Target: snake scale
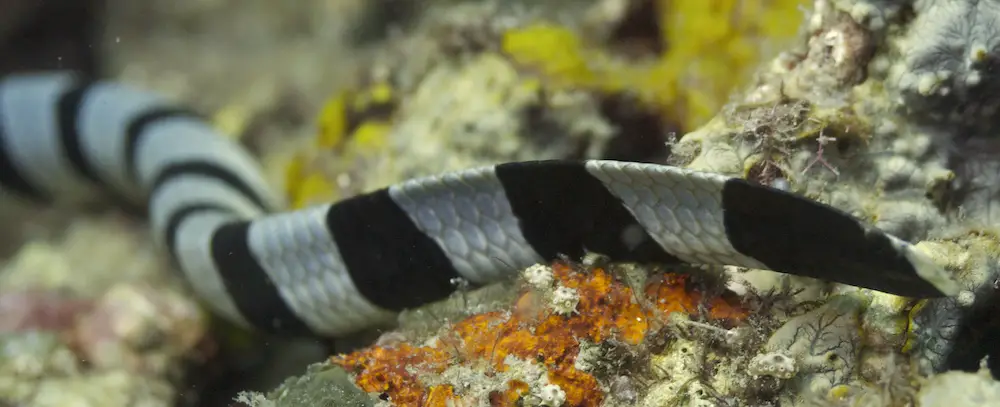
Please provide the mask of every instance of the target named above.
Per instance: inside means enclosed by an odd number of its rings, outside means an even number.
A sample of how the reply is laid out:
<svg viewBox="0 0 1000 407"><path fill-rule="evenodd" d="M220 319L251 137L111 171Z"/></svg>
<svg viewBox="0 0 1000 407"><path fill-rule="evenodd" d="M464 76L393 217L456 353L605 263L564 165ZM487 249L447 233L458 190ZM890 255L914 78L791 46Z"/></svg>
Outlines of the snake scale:
<svg viewBox="0 0 1000 407"><path fill-rule="evenodd" d="M155 94L109 81L84 79L66 71L9 75L0 80L0 186L4 192L42 203L78 203L109 196L145 208L156 241L169 252L194 290L214 312L240 325L274 333L339 337L388 321L398 312L449 296L460 278L479 285L499 280L533 264L595 251L618 261L714 264L750 267L819 278L911 297L936 297L956 295L959 286L945 272L907 242L873 228L832 207L782 191L725 176L662 165L598 160L513 162L416 179L330 204L282 212L282 200L267 184L253 156L188 111Z"/></svg>

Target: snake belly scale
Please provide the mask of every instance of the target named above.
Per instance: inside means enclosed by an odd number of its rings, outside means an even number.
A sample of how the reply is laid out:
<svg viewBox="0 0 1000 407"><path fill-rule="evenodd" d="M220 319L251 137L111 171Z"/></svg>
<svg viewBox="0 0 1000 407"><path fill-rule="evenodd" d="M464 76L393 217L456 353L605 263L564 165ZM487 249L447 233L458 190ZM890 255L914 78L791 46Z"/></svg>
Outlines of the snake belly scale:
<svg viewBox="0 0 1000 407"><path fill-rule="evenodd" d="M172 255L190 285L213 311L236 323L269 332L339 337L388 321L399 311L444 298L454 291L456 277L481 285L510 276L515 270L562 256L578 257L591 250L619 261L720 264L750 267L815 277L907 296L928 297L955 295L959 287L948 274L904 241L867 226L837 209L798 196L734 178L660 165L597 160L515 162L416 179L330 204L281 213L282 201L269 187L253 157L193 114L152 93L108 81L88 81L65 71L9 75L0 80L0 187L5 192L41 202L78 203L110 196L124 203L145 208L156 241Z"/></svg>

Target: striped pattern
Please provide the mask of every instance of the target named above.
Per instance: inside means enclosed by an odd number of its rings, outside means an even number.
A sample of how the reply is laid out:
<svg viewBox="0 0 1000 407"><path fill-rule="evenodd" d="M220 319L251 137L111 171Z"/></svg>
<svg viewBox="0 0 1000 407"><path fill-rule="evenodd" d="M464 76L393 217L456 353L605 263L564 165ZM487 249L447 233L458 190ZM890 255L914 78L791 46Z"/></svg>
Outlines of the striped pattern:
<svg viewBox="0 0 1000 407"><path fill-rule="evenodd" d="M589 175L583 163L543 161L539 162L502 164L497 166L495 172L508 196L515 215L526 238L544 259L550 260L564 254L578 259L588 251L601 253L619 260L647 262L678 263L678 258L671 254L668 247L657 245L635 217L600 181Z"/></svg>
<svg viewBox="0 0 1000 407"><path fill-rule="evenodd" d="M270 332L335 337L392 321L395 312L449 296L460 278L478 285L496 281L532 264L593 251L624 261L667 263L693 262L763 268L832 280L910 296L954 295L958 288L943 271L900 240L864 226L840 211L787 193L716 175L657 165L603 161L576 162L554 161L510 163L413 180L339 202L291 212L269 214L283 205L267 185L255 162L241 147L218 134L193 113L171 105L155 95L108 82L80 80L66 73L10 76L0 81L0 188L34 200L84 201L105 197L146 206L155 238L169 251L194 289L215 312L237 323Z"/></svg>

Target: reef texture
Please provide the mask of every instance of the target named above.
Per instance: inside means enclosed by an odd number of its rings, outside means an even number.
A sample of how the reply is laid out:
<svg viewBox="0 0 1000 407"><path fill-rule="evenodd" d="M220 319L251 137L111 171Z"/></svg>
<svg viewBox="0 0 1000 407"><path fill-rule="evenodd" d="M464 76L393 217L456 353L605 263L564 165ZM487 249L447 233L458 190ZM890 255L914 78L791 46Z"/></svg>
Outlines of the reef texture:
<svg viewBox="0 0 1000 407"><path fill-rule="evenodd" d="M997 126L997 0L765 0L394 1L409 17L382 15L383 2L303 2L291 8L266 1L111 1L106 39L110 69L119 79L166 92L203 110L258 154L294 207L346 197L416 176L502 161L547 158L606 158L659 162L739 176L826 202L918 245L968 287L956 298L918 300L760 270L608 264L598 255L529 267L514 281L458 294L443 302L402 313L397 330L382 332L375 344L329 357L270 391L241 393L235 401L251 406L650 406L988 406L996 403L998 388L988 372L998 370L1000 243L992 208L1000 201ZM212 355L212 342L205 339L207 320L174 282L149 242L118 217L74 222L65 236L33 239L5 264L0 290L0 405L168 405L178 400L181 365ZM148 29L147 14L164 21ZM94 240L111 252L94 254Z"/></svg>
<svg viewBox="0 0 1000 407"><path fill-rule="evenodd" d="M671 135L700 125L726 102L733 87L748 80L753 68L772 47L794 37L797 27L786 22L800 19L802 1L721 1L712 6L700 1L612 1L552 2L549 7L507 2L425 2L429 9L413 30L390 40L359 86L337 93L321 112L315 148L300 155L287 170L285 184L294 206L349 195L415 176L506 161L548 158L611 158L642 161L663 161L670 153L665 143ZM732 25L709 24L713 21L732 21Z"/></svg>
<svg viewBox="0 0 1000 407"><path fill-rule="evenodd" d="M965 405L990 406L995 388L986 361L996 357L998 240L989 215L995 193L987 183L992 179L976 172L995 164L988 154L969 154L990 145L995 82L992 60L995 1L877 1L817 0L794 18L802 23L794 44L759 67L714 114L699 121L691 100L676 93L705 91L697 86L676 87L670 92L651 83L669 83L643 74L669 71L669 56L641 61L616 54L617 38L604 29L604 46L593 47L575 25L537 19L506 27L478 52L462 51L459 67L488 60L511 67L509 83L539 85L546 96L568 91L605 104L609 97L628 95L636 109L691 130L664 139L669 153L656 161L743 177L832 204L872 224L916 243L959 278L968 289L956 298L920 300L758 270L664 270L594 261L533 266L509 288L515 295L509 306L485 312L469 306L476 293L462 293L463 300L437 329L414 328L403 314L399 331L387 333L374 346L333 357L329 363L344 369L376 406L941 406L944 392L963 395ZM613 116L603 115L612 132L586 132L597 156L606 155L609 143L627 134ZM409 123L405 117L385 129L390 134ZM494 113L469 120L491 124ZM665 6L652 1L651 15ZM617 21L632 21L627 9ZM409 96L398 96L399 106L406 106ZM552 156L537 145L529 150ZM454 69L448 63L430 69ZM563 130L560 140L574 140ZM496 145L502 137L485 137Z"/></svg>
<svg viewBox="0 0 1000 407"><path fill-rule="evenodd" d="M207 316L177 281L165 278L164 259L143 241L147 230L139 225L129 225L120 218L111 218L98 222L77 222L60 242L28 244L0 272L0 404L35 406L158 406L169 407L181 401L189 366L202 363L213 354L212 342L207 336Z"/></svg>

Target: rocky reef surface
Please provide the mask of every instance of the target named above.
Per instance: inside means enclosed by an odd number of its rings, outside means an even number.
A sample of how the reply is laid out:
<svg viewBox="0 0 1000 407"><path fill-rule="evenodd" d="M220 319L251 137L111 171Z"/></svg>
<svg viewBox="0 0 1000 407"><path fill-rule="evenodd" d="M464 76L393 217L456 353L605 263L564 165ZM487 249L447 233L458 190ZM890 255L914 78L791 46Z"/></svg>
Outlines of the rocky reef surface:
<svg viewBox="0 0 1000 407"><path fill-rule="evenodd" d="M295 207L341 198L416 176L496 162L545 158L608 158L665 163L738 176L821 200L914 243L953 273L968 289L955 298L918 300L760 270L690 267L663 268L609 263L597 255L524 269L516 280L472 291L401 315L397 329L377 334L373 345L307 359L314 363L269 391L240 393L235 402L253 406L988 406L1000 400L997 365L1000 239L994 226L1000 168L996 130L1000 3L995 0L564 0L540 3L520 1L309 1L295 2L200 0L109 1L104 35L106 71L120 80L161 91L201 109L258 155ZM4 262L0 282L0 405L165 406L196 399L187 367L217 357L227 342L255 340L243 334L210 335L211 320L177 281L136 220L116 213L55 222L48 213L32 213L3 237L28 241Z"/></svg>

